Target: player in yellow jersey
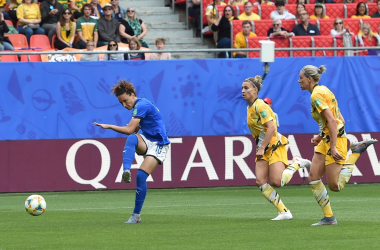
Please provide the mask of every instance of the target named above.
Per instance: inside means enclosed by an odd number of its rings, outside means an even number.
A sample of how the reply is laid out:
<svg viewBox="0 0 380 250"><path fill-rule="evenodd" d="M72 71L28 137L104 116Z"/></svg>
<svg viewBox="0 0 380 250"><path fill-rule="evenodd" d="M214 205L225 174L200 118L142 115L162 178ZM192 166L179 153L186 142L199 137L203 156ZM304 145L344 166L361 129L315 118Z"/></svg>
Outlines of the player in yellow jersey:
<svg viewBox="0 0 380 250"><path fill-rule="evenodd" d="M281 187L287 184L291 179L296 171L301 167L310 167L311 162L301 158L295 157L291 166L288 162L286 146L288 142L287 138L277 132L277 123L274 112L269 105L265 103L262 99L258 99L258 93L262 86L262 79L259 75L255 77L245 79L242 85L242 98L248 102L247 115L247 123L252 135L256 141L256 165L255 169L256 177L256 184L262 192L263 196L277 208L279 215L271 220L288 220L294 218L289 210L284 204L277 193L269 182L275 187Z"/></svg>
<svg viewBox="0 0 380 250"><path fill-rule="evenodd" d="M318 67L308 65L302 68L298 82L303 90L308 90L311 94L311 109L312 117L318 122L320 133L312 138L311 142L313 146L317 146L312 161L308 179L314 195L324 214L324 218L319 222L312 224L312 226L327 225L334 225L338 223L332 212L328 194L324 184L322 183L321 178L326 171L327 182L330 190L338 192L342 190L352 175L353 167L360 155L371 145L378 141L374 139L355 143L351 143L352 154L346 161L347 155L347 139L344 126L345 121L339 109L337 100L332 92L327 87L318 84L321 74L327 69L323 66Z"/></svg>

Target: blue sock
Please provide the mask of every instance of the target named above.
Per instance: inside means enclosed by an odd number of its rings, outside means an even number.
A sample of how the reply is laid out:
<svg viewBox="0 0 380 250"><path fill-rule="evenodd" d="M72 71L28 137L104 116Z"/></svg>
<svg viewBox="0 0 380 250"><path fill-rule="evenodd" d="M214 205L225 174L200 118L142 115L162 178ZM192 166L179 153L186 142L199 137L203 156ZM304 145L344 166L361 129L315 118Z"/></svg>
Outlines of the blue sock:
<svg viewBox="0 0 380 250"><path fill-rule="evenodd" d="M138 144L138 139L136 135L134 134L128 136L125 146L123 150L123 167L124 171L126 170L130 170L131 168L131 166L135 157L135 154L136 148Z"/></svg>
<svg viewBox="0 0 380 250"><path fill-rule="evenodd" d="M139 169L137 174L136 181L136 190L135 207L133 213L136 214L140 214L147 192L147 185L146 181L149 175L148 173L147 173L143 170Z"/></svg>

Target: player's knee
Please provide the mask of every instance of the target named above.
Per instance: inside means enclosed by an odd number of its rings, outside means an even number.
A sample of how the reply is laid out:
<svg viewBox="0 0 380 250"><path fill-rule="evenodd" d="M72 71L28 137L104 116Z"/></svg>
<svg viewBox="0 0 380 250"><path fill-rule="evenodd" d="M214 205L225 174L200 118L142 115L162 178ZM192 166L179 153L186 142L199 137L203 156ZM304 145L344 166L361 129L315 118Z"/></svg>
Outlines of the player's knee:
<svg viewBox="0 0 380 250"><path fill-rule="evenodd" d="M136 148L138 144L138 139L136 135L134 134L130 135L127 138L126 143L124 149L128 148L129 147Z"/></svg>
<svg viewBox="0 0 380 250"><path fill-rule="evenodd" d="M281 180L277 180L275 181L271 181L271 185L274 187L278 187L277 188L281 187Z"/></svg>
<svg viewBox="0 0 380 250"><path fill-rule="evenodd" d="M259 187L265 184L266 184L266 182L262 180L258 179L256 179L256 185Z"/></svg>
<svg viewBox="0 0 380 250"><path fill-rule="evenodd" d="M314 181L321 179L321 177L319 176L317 176L313 174L310 172L308 178L308 180L309 182Z"/></svg>

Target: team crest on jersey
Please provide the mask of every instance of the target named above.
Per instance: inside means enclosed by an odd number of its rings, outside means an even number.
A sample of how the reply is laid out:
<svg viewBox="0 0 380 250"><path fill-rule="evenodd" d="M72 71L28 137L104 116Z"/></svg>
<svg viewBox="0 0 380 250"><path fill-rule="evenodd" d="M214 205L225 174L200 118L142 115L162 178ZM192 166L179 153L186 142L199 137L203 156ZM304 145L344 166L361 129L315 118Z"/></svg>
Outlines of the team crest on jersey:
<svg viewBox="0 0 380 250"><path fill-rule="evenodd" d="M267 117L267 113L264 109L264 111L261 111L260 113L262 117L263 118Z"/></svg>
<svg viewBox="0 0 380 250"><path fill-rule="evenodd" d="M137 112L137 111L136 107L133 111L133 114L131 115L136 116Z"/></svg>
<svg viewBox="0 0 380 250"><path fill-rule="evenodd" d="M320 99L316 99L314 102L314 103L316 106L317 107L321 106L321 102Z"/></svg>

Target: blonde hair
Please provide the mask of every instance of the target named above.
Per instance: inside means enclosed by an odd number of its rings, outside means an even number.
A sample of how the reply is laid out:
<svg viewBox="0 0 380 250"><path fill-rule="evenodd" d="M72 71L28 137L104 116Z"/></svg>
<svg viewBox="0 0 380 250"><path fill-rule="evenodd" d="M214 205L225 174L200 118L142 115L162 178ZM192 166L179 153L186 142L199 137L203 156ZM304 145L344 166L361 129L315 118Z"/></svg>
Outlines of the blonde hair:
<svg viewBox="0 0 380 250"><path fill-rule="evenodd" d="M251 77L244 80L244 82L249 82L254 86L252 87L256 87L258 89L258 93L259 92L263 85L262 86L262 81L263 81L261 76L257 75L255 77Z"/></svg>
<svg viewBox="0 0 380 250"><path fill-rule="evenodd" d="M307 77L312 77L313 80L317 83L318 83L321 77L322 73L326 71L326 67L323 65L319 66L319 68L315 66L311 65L307 65L303 67L302 70Z"/></svg>
<svg viewBox="0 0 380 250"><path fill-rule="evenodd" d="M137 19L138 19L137 12L136 13L136 8L132 7L128 7L127 10L128 13L128 10L133 9L134 11L133 21ZM125 19L127 22L129 18L127 14Z"/></svg>
<svg viewBox="0 0 380 250"><path fill-rule="evenodd" d="M369 23L363 23L362 28L361 26L361 31L363 34L363 36L366 36L364 33L363 29L366 28L370 29L369 30L368 34L366 38L370 41L372 40L372 32L371 27Z"/></svg>

